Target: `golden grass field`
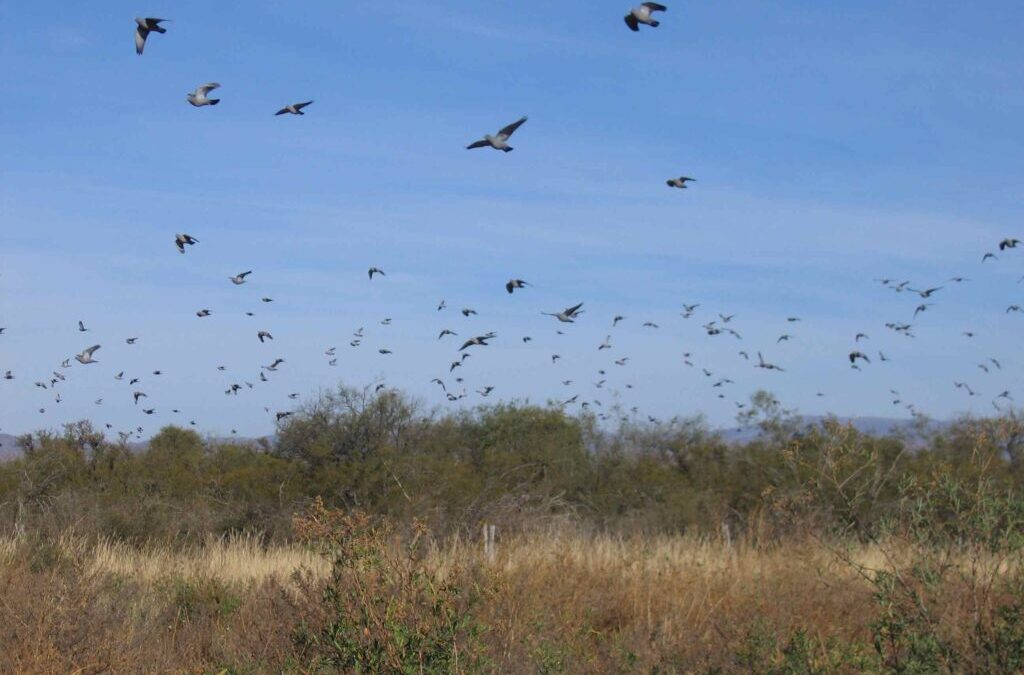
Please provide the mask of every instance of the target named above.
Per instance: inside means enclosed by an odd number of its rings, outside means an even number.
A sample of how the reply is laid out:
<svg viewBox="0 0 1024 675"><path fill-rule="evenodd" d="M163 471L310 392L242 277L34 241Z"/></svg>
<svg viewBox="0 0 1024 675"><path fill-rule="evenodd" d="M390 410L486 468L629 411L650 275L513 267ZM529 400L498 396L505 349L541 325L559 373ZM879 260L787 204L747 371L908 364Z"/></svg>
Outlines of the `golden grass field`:
<svg viewBox="0 0 1024 675"><path fill-rule="evenodd" d="M455 538L427 542L420 563L438 583L446 580L477 595L472 614L484 629L479 641L487 657L456 668L465 672L752 672L752 660L783 658L788 636L802 630L821 653L810 655L825 667L835 659L835 645L851 645L844 657L854 662L868 640L868 626L877 612L871 586L846 556L869 570L898 566L891 549L857 546L839 556L812 540L761 549L690 537L616 538L555 530L501 541L493 560L487 559L479 542ZM105 539L93 540L67 533L48 543L15 538L0 541L0 672L328 672L293 638L298 629L315 630L328 619L321 592L331 575L331 560L300 545L266 545L256 536L209 540L202 545L135 547ZM945 620L954 623L968 607L961 607L952 588Z"/></svg>

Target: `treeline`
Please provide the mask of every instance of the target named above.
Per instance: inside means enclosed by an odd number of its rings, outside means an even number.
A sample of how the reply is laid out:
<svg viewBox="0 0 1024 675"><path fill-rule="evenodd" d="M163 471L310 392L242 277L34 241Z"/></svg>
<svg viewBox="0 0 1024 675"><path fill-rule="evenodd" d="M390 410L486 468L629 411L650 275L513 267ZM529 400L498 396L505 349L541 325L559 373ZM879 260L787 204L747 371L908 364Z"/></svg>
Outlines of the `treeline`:
<svg viewBox="0 0 1024 675"><path fill-rule="evenodd" d="M69 530L133 540L201 539L209 535L255 530L277 540L291 537L291 518L317 496L329 507L386 516L392 521L426 520L434 531L477 533L481 522L497 523L505 532L538 527L557 519L572 519L578 526L621 533L707 533L760 540L782 536L795 524L865 536L877 533L905 497L907 484L947 476L973 481L980 470L995 489L1016 494L1024 479L1024 421L1013 413L997 419L965 419L936 431L923 426L905 435L871 437L833 420L807 428L784 412L769 394L755 394L744 420L760 427L760 437L747 443L728 443L697 418L661 423L624 420L614 429L599 425L593 416L571 416L560 408L505 403L459 412L432 412L401 392L339 387L281 421L274 441L239 443L205 440L193 431L165 426L141 452L111 441L85 421L68 425L60 432L39 432L19 439L22 457L0 464L0 534L28 531L51 536Z"/></svg>

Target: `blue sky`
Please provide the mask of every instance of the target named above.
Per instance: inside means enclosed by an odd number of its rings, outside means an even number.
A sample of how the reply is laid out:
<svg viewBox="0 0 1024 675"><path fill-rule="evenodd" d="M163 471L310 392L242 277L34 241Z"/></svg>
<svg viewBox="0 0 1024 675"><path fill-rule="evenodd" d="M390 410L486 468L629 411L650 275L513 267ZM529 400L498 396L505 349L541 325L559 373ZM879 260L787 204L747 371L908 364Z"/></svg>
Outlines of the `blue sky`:
<svg viewBox="0 0 1024 675"><path fill-rule="evenodd" d="M466 337L493 330L500 336L459 370L475 405L474 388L493 384L495 398L613 400L659 417L704 413L715 425L726 425L752 391L765 387L805 414L903 416L888 389L935 417L991 412L992 398L1005 389L1024 399L1019 341L1024 315L1004 313L1009 303L1024 303L1024 250L1008 251L982 266L980 257L1006 236L1023 237L1024 107L1020 2L671 3L660 28L632 34L621 20L630 2L506 2L484 5L424 0L376 6L326 2L0 3L0 55L4 64L0 169L0 370L13 370L16 380L0 380L0 428L12 434L86 417L121 429L194 420L205 433L268 434L272 411L290 408L289 393L378 381L405 388L431 405L447 405L429 379L447 374L459 344L435 340L442 327ZM885 329L886 321L910 321L919 297L889 292L871 280L882 275L942 289L907 339ZM99 364L65 369L60 402L34 385L67 358L96 342ZM528 113L507 154L463 146ZM138 58L133 49L134 15L172 18ZM287 359L270 382L228 398L223 392L232 382L257 381L260 364ZM219 107L194 109L184 95L206 81L221 82ZM587 312L560 336L553 319L540 314L583 301ZM707 336L699 326L727 312L744 339ZM873 363L857 373L845 361L858 331ZM756 370L736 353L742 349L784 366L785 374ZM314 98L303 118L272 116L283 104ZM202 242L181 257L172 242L175 232L189 232ZM687 192L667 189L664 179L681 173L699 178ZM130 401L133 388L145 391L156 414L147 418ZM535 285L510 297L502 286L512 276ZM226 277L252 268L249 284L235 288ZM992 356L1004 367L987 375L976 367ZM702 305L689 321L678 316L683 302ZM120 370L143 381L135 388L112 378ZM360 325L367 335L358 350L347 344ZM336 345L339 365L330 368L322 351ZM952 385L964 380L980 393L973 399ZM385 268L388 277L367 281L369 266ZM275 334L272 344L255 340L259 328ZM961 286L944 283L953 274L971 278ZM595 350L610 333L614 349ZM710 388L720 376L736 384ZM629 319L611 330L615 313Z"/></svg>

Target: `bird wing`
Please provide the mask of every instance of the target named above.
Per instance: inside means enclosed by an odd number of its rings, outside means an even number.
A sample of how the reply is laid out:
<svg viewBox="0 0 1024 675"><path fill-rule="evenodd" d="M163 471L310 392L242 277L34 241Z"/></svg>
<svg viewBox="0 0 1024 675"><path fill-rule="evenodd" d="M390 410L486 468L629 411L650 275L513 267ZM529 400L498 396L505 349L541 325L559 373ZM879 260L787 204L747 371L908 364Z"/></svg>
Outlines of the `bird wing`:
<svg viewBox="0 0 1024 675"><path fill-rule="evenodd" d="M646 8L650 11L667 11L667 7L658 3L652 2L644 2L641 6Z"/></svg>
<svg viewBox="0 0 1024 675"><path fill-rule="evenodd" d="M484 147L490 145L487 140L482 139L468 145L466 149L474 149Z"/></svg>
<svg viewBox="0 0 1024 675"><path fill-rule="evenodd" d="M626 24L632 31L637 32L639 31L639 27L638 22L635 16L634 17L632 13L625 15L624 20Z"/></svg>
<svg viewBox="0 0 1024 675"><path fill-rule="evenodd" d="M146 40L150 31L138 25L135 34L135 45L137 54L141 55L144 49Z"/></svg>
<svg viewBox="0 0 1024 675"><path fill-rule="evenodd" d="M299 103L295 103L293 107L297 110L301 110L309 105L313 103L313 101L312 100L304 102Z"/></svg>
<svg viewBox="0 0 1024 675"><path fill-rule="evenodd" d="M510 281L506 283L505 287L508 293L512 294L514 289L514 285L512 281Z"/></svg>
<svg viewBox="0 0 1024 675"><path fill-rule="evenodd" d="M289 112L289 111L288 107L284 107L275 113L275 116L277 116L285 114Z"/></svg>
<svg viewBox="0 0 1024 675"><path fill-rule="evenodd" d="M584 303L580 303L572 307L566 309L564 313L570 316L578 312Z"/></svg>
<svg viewBox="0 0 1024 675"><path fill-rule="evenodd" d="M527 116L523 116L522 118L506 126L499 131L497 135L499 138L506 139L510 138L513 133L524 123L528 120Z"/></svg>
<svg viewBox="0 0 1024 675"><path fill-rule="evenodd" d="M91 355L101 347L97 344L90 347L82 351L84 352L82 353L90 357L93 356Z"/></svg>
<svg viewBox="0 0 1024 675"><path fill-rule="evenodd" d="M211 91L222 86L218 83L214 82L210 82L202 85L196 88L196 94L204 97Z"/></svg>

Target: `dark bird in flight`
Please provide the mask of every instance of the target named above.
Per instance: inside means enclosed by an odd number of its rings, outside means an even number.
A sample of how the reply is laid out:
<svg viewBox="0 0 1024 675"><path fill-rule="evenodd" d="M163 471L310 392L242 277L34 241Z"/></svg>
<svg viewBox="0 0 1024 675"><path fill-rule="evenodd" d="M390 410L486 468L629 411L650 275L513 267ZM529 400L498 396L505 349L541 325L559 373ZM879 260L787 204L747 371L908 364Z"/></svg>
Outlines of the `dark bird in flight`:
<svg viewBox="0 0 1024 675"><path fill-rule="evenodd" d="M652 18L652 13L658 11L662 12L667 11L667 7L658 3L652 2L645 2L640 5L632 9L624 18L625 23L633 32L639 32L639 24L643 24L655 28L659 26L660 22Z"/></svg>
<svg viewBox="0 0 1024 675"><path fill-rule="evenodd" d="M306 114L301 110L314 102L311 100L304 102L291 104L284 107L275 113L275 116L279 116L285 114L300 115L300 116Z"/></svg>
<svg viewBox="0 0 1024 675"><path fill-rule="evenodd" d="M907 289L911 291L918 293L921 298L926 299L930 297L934 293L943 288L944 287L935 287L927 289L923 290L919 290L910 288Z"/></svg>
<svg viewBox="0 0 1024 675"><path fill-rule="evenodd" d="M564 323L573 323L577 316L582 313L581 307L585 303L579 303L560 312L554 313L542 312L542 314L552 316Z"/></svg>
<svg viewBox="0 0 1024 675"><path fill-rule="evenodd" d="M175 235L175 244L181 254L185 254L185 245L195 245L199 241L188 234L179 233Z"/></svg>
<svg viewBox="0 0 1024 675"><path fill-rule="evenodd" d="M961 382L954 382L954 386L959 389L963 389L972 397L976 395L976 393L970 386L965 383Z"/></svg>
<svg viewBox="0 0 1024 675"><path fill-rule="evenodd" d="M488 346L487 340L493 339L497 334L490 332L484 335L473 337L468 340L460 347L459 351L462 351L472 346Z"/></svg>
<svg viewBox="0 0 1024 675"><path fill-rule="evenodd" d="M755 367L764 369L769 370L774 370L784 372L784 369L774 364L769 363L764 360L762 354L758 352L759 363L755 365Z"/></svg>
<svg viewBox="0 0 1024 675"><path fill-rule="evenodd" d="M849 360L851 364L855 364L858 359L862 359L865 363L870 363L870 359L863 353L859 351L854 351L849 354Z"/></svg>
<svg viewBox="0 0 1024 675"><path fill-rule="evenodd" d="M161 34L166 33L166 29L158 25L162 22L170 20L158 18L142 18L136 17L135 20L137 26L135 34L135 41L136 51L138 55L142 55L144 50L145 45L150 32L156 32Z"/></svg>
<svg viewBox="0 0 1024 675"><path fill-rule="evenodd" d="M1019 239L1013 238L1006 238L1000 242L999 246L999 250L1003 251L1010 248L1015 248L1021 243Z"/></svg>
<svg viewBox="0 0 1024 675"><path fill-rule="evenodd" d="M696 182L696 179L689 177L685 176L681 176L677 178L672 178L666 181L667 185L672 188L685 189L688 187L687 184L689 182Z"/></svg>
<svg viewBox="0 0 1024 675"><path fill-rule="evenodd" d="M508 293L512 294L515 289L522 289L531 284L520 279L511 279L506 283L505 287Z"/></svg>
<svg viewBox="0 0 1024 675"><path fill-rule="evenodd" d="M377 267L371 267L368 271L368 275L370 280L374 279L373 278L374 274L378 274L382 276L386 276L385 272L381 269Z"/></svg>
<svg viewBox="0 0 1024 675"><path fill-rule="evenodd" d="M523 116L522 118L504 127L494 136L487 134L481 139L467 146L467 149L473 149L485 147L489 147L506 152L514 150L507 142L512 135L521 125L527 121L527 116Z"/></svg>
<svg viewBox="0 0 1024 675"><path fill-rule="evenodd" d="M198 86L194 92L187 94L186 97L189 103L195 107L214 106L220 102L220 99L212 98L207 97L209 92L221 86L219 83L211 82Z"/></svg>
<svg viewBox="0 0 1024 675"><path fill-rule="evenodd" d="M87 364L96 363L97 361L92 358L94 352L100 348L100 345L94 345L85 349L74 357L80 364Z"/></svg>

